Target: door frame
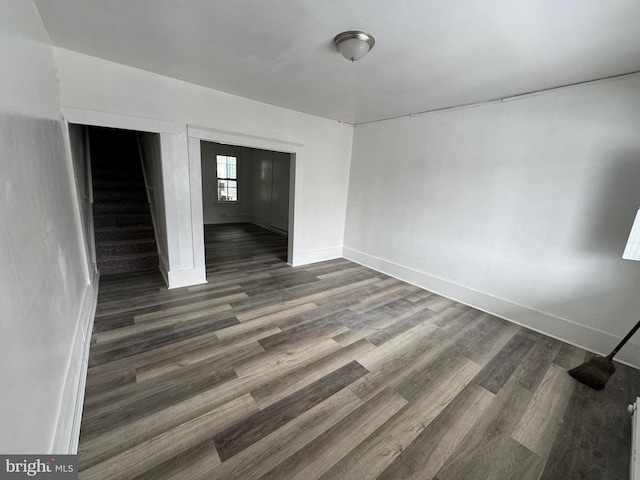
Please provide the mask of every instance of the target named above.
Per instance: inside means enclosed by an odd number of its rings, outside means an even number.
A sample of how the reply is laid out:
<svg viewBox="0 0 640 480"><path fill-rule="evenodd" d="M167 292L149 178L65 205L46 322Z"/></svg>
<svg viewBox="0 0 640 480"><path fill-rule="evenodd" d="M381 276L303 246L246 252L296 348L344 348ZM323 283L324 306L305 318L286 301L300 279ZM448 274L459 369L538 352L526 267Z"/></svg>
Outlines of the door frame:
<svg viewBox="0 0 640 480"><path fill-rule="evenodd" d="M192 206L200 205L199 209L201 225L205 224L202 209L202 182L200 141L204 141L236 146L266 150L290 154L290 173L288 235L287 263L292 266L299 265L296 238L296 223L295 214L296 184L299 184L297 176L300 172L300 167L304 154L304 145L297 143L268 138L253 136L199 126L186 125L189 142L189 160L191 176ZM202 252L204 256L204 232L202 228L202 238L196 241L202 245Z"/></svg>

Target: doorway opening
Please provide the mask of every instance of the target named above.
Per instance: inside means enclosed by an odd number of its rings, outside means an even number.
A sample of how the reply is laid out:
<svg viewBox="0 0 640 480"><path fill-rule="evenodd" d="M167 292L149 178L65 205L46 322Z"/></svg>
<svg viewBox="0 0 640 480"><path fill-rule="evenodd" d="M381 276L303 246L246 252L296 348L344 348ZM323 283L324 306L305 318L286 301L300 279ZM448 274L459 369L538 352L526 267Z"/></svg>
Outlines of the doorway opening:
<svg viewBox="0 0 640 480"><path fill-rule="evenodd" d="M205 241L205 258L207 270L226 261L275 258L283 262L288 262L290 215L292 204L292 154L255 148L204 141L200 142L203 214Z"/></svg>
<svg viewBox="0 0 640 480"><path fill-rule="evenodd" d="M148 271L158 271L159 260L156 230L152 213L152 204L148 196L148 167L145 171L144 140L143 135L154 136L130 130L75 124L69 124L69 133L85 237L93 268L100 276Z"/></svg>

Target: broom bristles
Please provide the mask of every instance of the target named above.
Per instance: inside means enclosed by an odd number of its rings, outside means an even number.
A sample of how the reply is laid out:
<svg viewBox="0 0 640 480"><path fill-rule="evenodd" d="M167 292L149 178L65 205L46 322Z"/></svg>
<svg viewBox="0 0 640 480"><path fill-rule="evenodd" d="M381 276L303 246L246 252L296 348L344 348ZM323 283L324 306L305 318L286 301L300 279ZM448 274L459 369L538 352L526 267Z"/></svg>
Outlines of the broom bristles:
<svg viewBox="0 0 640 480"><path fill-rule="evenodd" d="M607 357L597 355L580 365L568 371L568 372L573 378L590 387L597 390L602 390L605 386L611 376L615 371L615 367L613 361Z"/></svg>

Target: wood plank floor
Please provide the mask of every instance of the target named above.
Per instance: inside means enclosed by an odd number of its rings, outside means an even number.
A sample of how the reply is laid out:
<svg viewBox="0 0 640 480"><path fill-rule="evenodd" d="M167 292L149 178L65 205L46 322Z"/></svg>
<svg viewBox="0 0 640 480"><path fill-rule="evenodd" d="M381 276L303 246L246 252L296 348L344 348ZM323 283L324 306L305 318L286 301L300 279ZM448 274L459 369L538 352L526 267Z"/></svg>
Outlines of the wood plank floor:
<svg viewBox="0 0 640 480"><path fill-rule="evenodd" d="M286 239L251 225L206 227L208 284L167 291L159 274L152 272L102 277L92 344L79 451L80 479L304 479L426 479L446 480L517 479L627 479L630 456L630 419L625 407L639 394L639 371L620 364L605 390L599 393L573 381L565 372L589 356L584 351L342 259L294 268L285 265Z"/></svg>

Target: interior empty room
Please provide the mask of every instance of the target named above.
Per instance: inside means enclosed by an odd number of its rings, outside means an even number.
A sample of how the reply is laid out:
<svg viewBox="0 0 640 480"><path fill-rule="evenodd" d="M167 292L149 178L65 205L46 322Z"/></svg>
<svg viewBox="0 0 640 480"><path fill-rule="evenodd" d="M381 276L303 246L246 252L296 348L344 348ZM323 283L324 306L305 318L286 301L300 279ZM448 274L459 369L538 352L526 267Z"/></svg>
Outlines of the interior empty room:
<svg viewBox="0 0 640 480"><path fill-rule="evenodd" d="M310 1L0 0L0 312L0 457L0 476L26 469L31 457L55 463L55 457L73 460L73 479L474 479L638 479L636 400L640 394L640 340L634 335L640 312L640 6L631 0L601 2L415 1Z"/></svg>

